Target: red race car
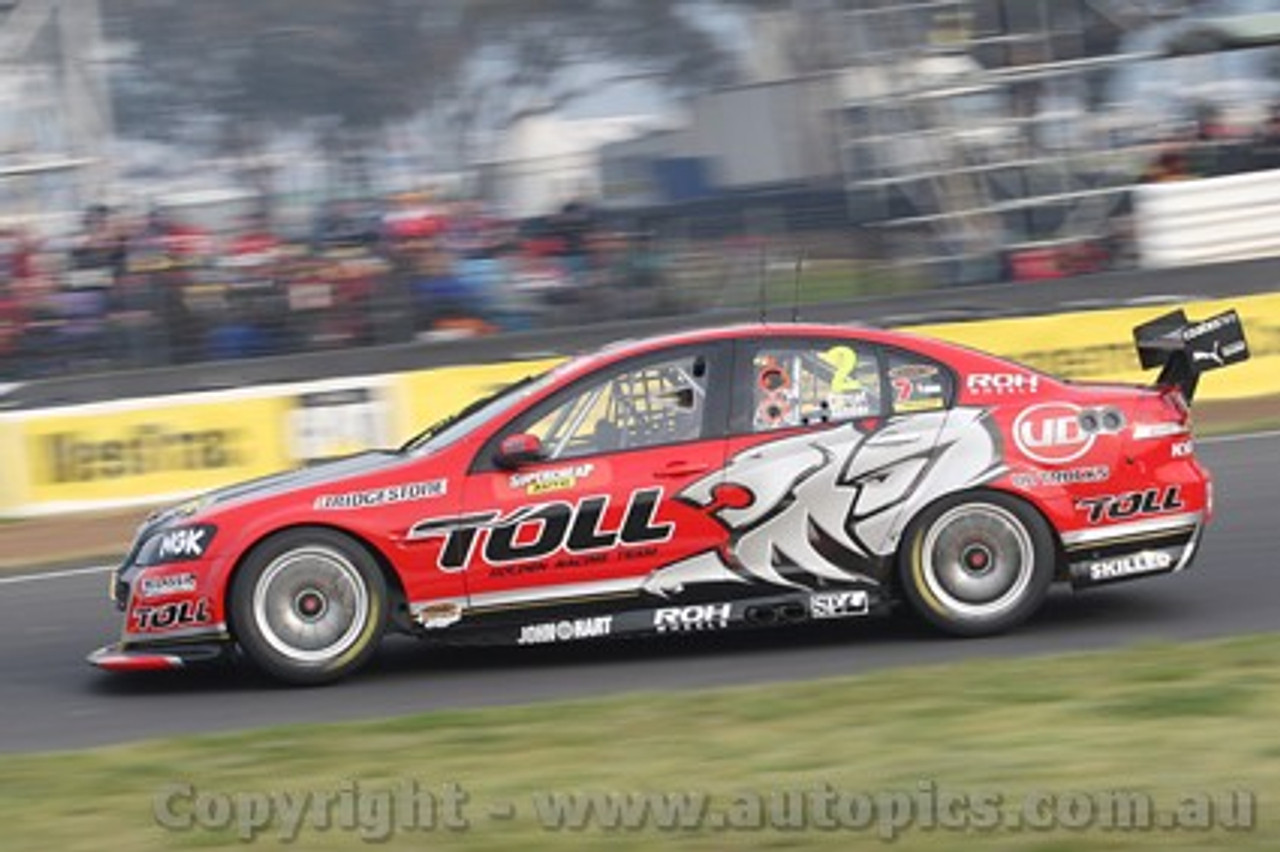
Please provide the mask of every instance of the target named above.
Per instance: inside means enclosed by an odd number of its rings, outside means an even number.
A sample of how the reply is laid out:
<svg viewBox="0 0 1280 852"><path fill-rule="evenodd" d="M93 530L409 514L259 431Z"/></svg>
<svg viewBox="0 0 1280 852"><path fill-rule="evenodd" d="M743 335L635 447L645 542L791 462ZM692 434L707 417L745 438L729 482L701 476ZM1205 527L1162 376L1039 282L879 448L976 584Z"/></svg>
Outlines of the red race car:
<svg viewBox="0 0 1280 852"><path fill-rule="evenodd" d="M122 641L90 655L91 663L112 670L173 668L221 656L237 644L259 667L286 681L315 684L350 674L369 659L386 630L458 642L539 645L622 635L679 633L868 616L904 601L930 623L955 635L980 635L1008 629L1034 613L1054 580L1084 587L1182 570L1190 562L1212 510L1210 478L1194 456L1187 404L1200 372L1249 357L1241 326L1234 311L1192 325L1177 311L1134 330L1142 364L1163 369L1155 387L1071 383L977 351L901 333L830 325L755 325L687 333L613 346L501 390L393 450L370 452L220 490L149 518L113 581L113 597L126 616Z"/></svg>

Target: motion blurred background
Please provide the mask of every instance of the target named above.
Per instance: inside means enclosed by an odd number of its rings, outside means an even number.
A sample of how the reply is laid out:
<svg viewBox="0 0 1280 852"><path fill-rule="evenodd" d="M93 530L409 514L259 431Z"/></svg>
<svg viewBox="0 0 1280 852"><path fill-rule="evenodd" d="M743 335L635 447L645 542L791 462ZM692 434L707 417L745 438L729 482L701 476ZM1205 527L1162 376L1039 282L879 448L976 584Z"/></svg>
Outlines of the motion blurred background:
<svg viewBox="0 0 1280 852"><path fill-rule="evenodd" d="M1269 0L545 0L308 0L218 0L7 0L0 12L0 383L121 369L537 329L616 318L713 312L791 297L797 275L802 302L840 301L876 294L1228 260L1280 253L1280 226L1269 213L1279 198L1280 86L1280 17Z"/></svg>

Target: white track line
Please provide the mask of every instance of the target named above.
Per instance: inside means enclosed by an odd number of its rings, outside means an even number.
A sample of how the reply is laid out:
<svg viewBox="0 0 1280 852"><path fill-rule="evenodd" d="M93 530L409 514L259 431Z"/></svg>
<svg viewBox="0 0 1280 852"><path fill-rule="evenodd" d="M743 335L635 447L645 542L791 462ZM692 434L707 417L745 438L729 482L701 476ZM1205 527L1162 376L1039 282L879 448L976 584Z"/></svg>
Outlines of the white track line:
<svg viewBox="0 0 1280 852"><path fill-rule="evenodd" d="M117 567L112 565L104 565L8 577L0 577L0 586L87 575L106 573ZM1232 435L1214 436L1198 439L1196 443L1205 444L1233 443L1249 440L1275 438L1280 437L1280 430L1269 430L1269 431Z"/></svg>
<svg viewBox="0 0 1280 852"><path fill-rule="evenodd" d="M1203 444L1235 443L1250 440L1280 437L1280 430L1270 430L1259 432L1225 435L1212 436L1196 439L1196 443Z"/></svg>
<svg viewBox="0 0 1280 852"><path fill-rule="evenodd" d="M77 576L106 573L113 570L115 566L104 565L73 569L47 572L9 577L0 576L0 586L45 580L58 579Z"/></svg>

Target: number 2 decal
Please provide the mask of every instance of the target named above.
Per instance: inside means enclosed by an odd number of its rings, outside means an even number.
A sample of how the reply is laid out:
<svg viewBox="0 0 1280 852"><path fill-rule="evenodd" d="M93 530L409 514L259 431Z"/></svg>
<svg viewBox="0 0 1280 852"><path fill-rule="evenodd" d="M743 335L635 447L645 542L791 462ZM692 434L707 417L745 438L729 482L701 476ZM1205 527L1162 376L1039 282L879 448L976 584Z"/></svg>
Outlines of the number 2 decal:
<svg viewBox="0 0 1280 852"><path fill-rule="evenodd" d="M851 376L858 363L857 354L850 346L840 345L831 348L822 353L821 358L835 369L831 382L831 390L836 393L846 393L861 390L863 385L857 380Z"/></svg>

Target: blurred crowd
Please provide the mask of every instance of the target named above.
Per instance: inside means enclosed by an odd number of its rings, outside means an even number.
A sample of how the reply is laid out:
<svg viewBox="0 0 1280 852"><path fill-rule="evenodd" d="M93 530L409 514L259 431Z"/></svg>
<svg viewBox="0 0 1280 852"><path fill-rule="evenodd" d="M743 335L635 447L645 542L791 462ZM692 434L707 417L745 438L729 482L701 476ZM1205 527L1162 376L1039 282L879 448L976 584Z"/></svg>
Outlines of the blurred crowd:
<svg viewBox="0 0 1280 852"><path fill-rule="evenodd" d="M1280 168L1280 104L1272 106L1265 121L1257 128L1235 125L1225 120L1222 111L1208 104L1197 107L1194 119L1183 132L1175 133L1163 142L1142 176L1143 182L1162 182L1220 176Z"/></svg>
<svg viewBox="0 0 1280 852"><path fill-rule="evenodd" d="M96 205L85 212L74 235L42 239L17 229L0 229L0 382L106 369L138 368L581 324L732 304L734 287L755 300L763 290L757 280L769 248L743 238L750 198L688 206L669 221L649 211L662 230L683 234L682 241L658 240L648 228L620 227L618 219L575 201L551 215L519 221L501 217L474 202L435 202L419 194L386 199L327 203L300 230L277 227L266 213L251 213L213 228L161 207L143 215ZM1143 182L1162 182L1280 168L1280 109L1278 105L1259 129L1232 127L1212 107L1201 108L1187 129L1160 142L1139 178ZM1109 231L1096 239L1011 249L973 275L945 277L939 283L1041 280L1135 265L1132 206L1125 202L1109 220ZM838 258L835 268L851 270L868 247L856 245L857 224L813 203L811 193L768 199L766 209L779 218L782 254L806 240L808 256Z"/></svg>
<svg viewBox="0 0 1280 852"><path fill-rule="evenodd" d="M158 210L139 218L97 205L85 213L79 233L66 239L38 241L18 231L0 231L0 362L4 378L38 378L102 367L124 368L242 358L361 345L397 343L434 336L514 331L614 317L634 317L662 311L662 259L650 236L606 227L586 205L571 202L554 215L526 221L503 220L470 203L430 204L411 199L383 203L343 202L324 206L305 237L279 234L266 214L245 215L229 233L213 233Z"/></svg>
<svg viewBox="0 0 1280 852"><path fill-rule="evenodd" d="M1274 105L1259 126L1238 125L1226 120L1221 110L1210 104L1199 104L1193 111L1188 121L1156 143L1138 178L1141 183L1163 183L1225 176L1280 168L1280 104ZM1109 216L1106 231L1097 238L1041 248L1015 251L1007 257L1004 279L1020 281L1032 281L1132 268L1139 264L1136 250L1134 210L1131 194L1126 192L1124 199Z"/></svg>

